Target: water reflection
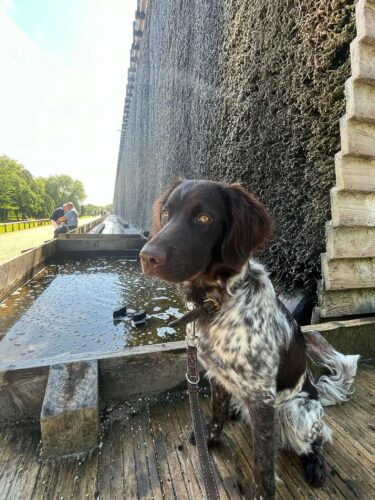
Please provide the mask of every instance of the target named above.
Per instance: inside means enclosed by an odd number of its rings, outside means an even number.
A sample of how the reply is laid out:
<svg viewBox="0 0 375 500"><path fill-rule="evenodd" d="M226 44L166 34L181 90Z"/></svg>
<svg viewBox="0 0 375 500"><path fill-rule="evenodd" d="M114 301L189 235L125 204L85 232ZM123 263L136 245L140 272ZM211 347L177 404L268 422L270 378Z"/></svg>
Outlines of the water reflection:
<svg viewBox="0 0 375 500"><path fill-rule="evenodd" d="M100 258L89 258L81 260L69 260L49 266L8 298L0 307L0 335L4 336L0 343L0 364L15 363L19 360L60 357L64 355L107 352L121 350L128 346L143 345L183 339L184 335L184 328L173 329L167 326L167 322L182 315L182 304L173 286L154 279L146 278L141 274L139 262L135 260ZM131 317L127 316L116 322L112 322L112 311L116 308L126 303L128 315L140 309L145 309L147 314L147 324L138 328L132 324Z"/></svg>

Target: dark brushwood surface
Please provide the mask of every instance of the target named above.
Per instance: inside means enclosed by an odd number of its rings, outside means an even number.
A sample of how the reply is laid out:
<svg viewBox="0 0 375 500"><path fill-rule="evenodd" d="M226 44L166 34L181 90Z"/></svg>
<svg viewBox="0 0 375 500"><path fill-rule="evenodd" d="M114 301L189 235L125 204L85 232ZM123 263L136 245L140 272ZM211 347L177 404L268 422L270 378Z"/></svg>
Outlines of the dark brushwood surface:
<svg viewBox="0 0 375 500"><path fill-rule="evenodd" d="M141 412L125 412L121 409L110 412L102 426L102 446L85 459L71 459L58 462L44 462L39 460L40 448L38 425L30 423L22 426L6 427L0 431L0 500L78 499L93 499L98 498L115 500L132 499L203 499L203 492L196 448L189 444L188 438L191 428L190 414L186 394L177 397L171 396L158 403L146 405ZM334 443L326 446L327 469L327 481L324 489L312 489L307 486L302 476L298 458L291 453L281 452L278 461L278 475L282 481L277 485L278 499L374 499L375 481L375 367L361 366L351 401L339 407L326 408L327 420L334 432ZM251 434L246 425L240 422L233 422L226 427L222 443L212 451L221 499L251 498L253 490L252 481L252 465ZM209 413L209 397L202 395L202 406L205 412Z"/></svg>

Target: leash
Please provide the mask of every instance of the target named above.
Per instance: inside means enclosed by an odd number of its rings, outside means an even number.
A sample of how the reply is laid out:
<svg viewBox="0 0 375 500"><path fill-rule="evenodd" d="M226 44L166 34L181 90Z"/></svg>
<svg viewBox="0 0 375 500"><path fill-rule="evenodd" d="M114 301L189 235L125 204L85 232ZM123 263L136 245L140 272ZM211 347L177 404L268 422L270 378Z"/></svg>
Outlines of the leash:
<svg viewBox="0 0 375 500"><path fill-rule="evenodd" d="M197 355L197 348L199 339L196 335L195 326L195 321L204 314L208 315L213 314L220 309L220 304L213 299L206 299L202 305L189 312L180 318L169 323L170 327L184 325L194 321L191 333L187 334L186 338L187 344L187 370L186 377L188 384L189 399L195 437L207 500L220 500L211 459L208 451L207 440L207 434L205 422L200 406L199 399L199 373Z"/></svg>

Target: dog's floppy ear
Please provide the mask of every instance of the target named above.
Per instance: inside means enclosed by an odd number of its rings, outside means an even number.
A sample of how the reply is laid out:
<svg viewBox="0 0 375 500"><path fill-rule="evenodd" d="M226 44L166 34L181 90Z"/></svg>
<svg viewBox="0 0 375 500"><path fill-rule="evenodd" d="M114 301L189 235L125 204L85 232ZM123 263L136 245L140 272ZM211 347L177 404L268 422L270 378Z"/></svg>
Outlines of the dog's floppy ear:
<svg viewBox="0 0 375 500"><path fill-rule="evenodd" d="M151 237L155 235L161 228L161 217L160 213L161 209L166 202L168 198L177 186L183 182L183 179L180 177L174 177L170 182L164 191L154 203L152 211L152 228Z"/></svg>
<svg viewBox="0 0 375 500"><path fill-rule="evenodd" d="M232 269L239 270L250 256L254 252L262 247L270 237L272 232L272 221L266 209L256 197L247 192L240 184L236 183L224 188L224 192L229 211L229 222L221 249L222 258L225 264Z"/></svg>

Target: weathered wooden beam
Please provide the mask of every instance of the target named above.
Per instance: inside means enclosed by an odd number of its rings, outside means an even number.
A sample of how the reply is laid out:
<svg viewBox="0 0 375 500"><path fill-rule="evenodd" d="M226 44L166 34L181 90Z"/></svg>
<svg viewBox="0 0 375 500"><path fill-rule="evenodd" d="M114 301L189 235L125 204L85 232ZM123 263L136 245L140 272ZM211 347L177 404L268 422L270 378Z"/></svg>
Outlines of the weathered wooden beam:
<svg viewBox="0 0 375 500"><path fill-rule="evenodd" d="M84 361L67 364L59 364L51 366L40 418L41 431L43 447L43 453L44 457L61 456L86 452L92 449L98 444L99 432L99 406L98 383L98 361Z"/></svg>
<svg viewBox="0 0 375 500"><path fill-rule="evenodd" d="M375 319L374 317L349 320L337 320L330 322L313 325L303 326L301 329L307 339L316 330L338 350L345 354L360 354L363 361L367 361L372 362L375 358Z"/></svg>
<svg viewBox="0 0 375 500"><path fill-rule="evenodd" d="M327 255L329 259L354 258L375 257L375 227L333 227L329 221L326 226Z"/></svg>
<svg viewBox="0 0 375 500"><path fill-rule="evenodd" d="M341 151L343 156L360 157L366 157L375 158L375 124L373 123L362 122L353 120L348 120L345 114L340 120Z"/></svg>
<svg viewBox="0 0 375 500"><path fill-rule="evenodd" d="M325 253L321 255L322 275L326 290L354 289L367 288L375 288L375 258L349 259L328 259L327 254Z"/></svg>
<svg viewBox="0 0 375 500"><path fill-rule="evenodd" d="M101 405L106 406L115 401L124 401L129 399L142 398L169 391L185 381L186 365L186 347L184 342L171 343L172 349L166 343L162 349L160 345L151 350L131 355L103 359L99 360L100 372L100 377L99 381L101 394Z"/></svg>
<svg viewBox="0 0 375 500"><path fill-rule="evenodd" d="M342 190L362 191L366 192L375 191L375 159L367 158L343 157L341 152L335 155L336 187Z"/></svg>
<svg viewBox="0 0 375 500"><path fill-rule="evenodd" d="M375 193L352 192L333 188L331 191L331 200L332 222L333 227L344 226L358 226L375 227Z"/></svg>
<svg viewBox="0 0 375 500"><path fill-rule="evenodd" d="M360 42L371 44L375 44L375 4L373 1L365 0L359 0L356 5L356 25L357 37Z"/></svg>
<svg viewBox="0 0 375 500"><path fill-rule="evenodd" d="M371 84L375 84L375 67L373 63L375 56L375 46L368 43L364 43L360 40L356 38L350 45L351 59L352 78L355 80Z"/></svg>
<svg viewBox="0 0 375 500"><path fill-rule="evenodd" d="M320 315L321 318L328 318L359 315L374 314L375 312L375 289L361 289L339 290L325 290L321 281L318 284L318 299Z"/></svg>
<svg viewBox="0 0 375 500"><path fill-rule="evenodd" d="M48 260L53 256L56 250L56 240L51 240L51 241L32 249L21 255L10 260L0 264L0 302L3 300L23 283L29 279L46 265Z"/></svg>
<svg viewBox="0 0 375 500"><path fill-rule="evenodd" d="M15 369L10 366L0 372L0 422L10 420L15 421L24 419L26 417L39 418L45 390L47 383L49 370L47 366L36 367L20 369Z"/></svg>
<svg viewBox="0 0 375 500"><path fill-rule="evenodd" d="M346 106L346 116L348 120L363 121L369 123L375 123L375 85L370 85L366 83L358 82L350 78L345 82Z"/></svg>
<svg viewBox="0 0 375 500"><path fill-rule="evenodd" d="M140 249L143 247L147 240L140 236L133 238L129 238L125 235L99 234L101 235L90 234L89 237L71 239L67 238L63 238L59 239L56 249L56 253L59 255L69 254L97 252L107 253L107 254L132 251L132 255L137 255ZM126 236L120 239L118 236Z"/></svg>

